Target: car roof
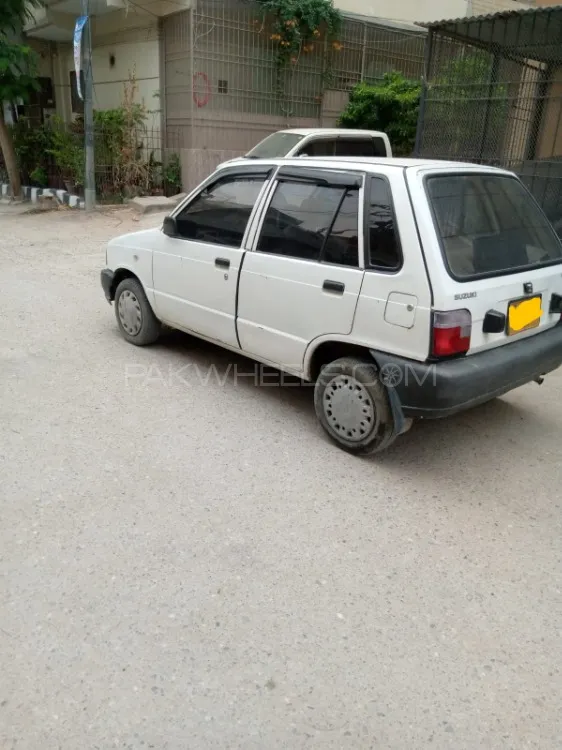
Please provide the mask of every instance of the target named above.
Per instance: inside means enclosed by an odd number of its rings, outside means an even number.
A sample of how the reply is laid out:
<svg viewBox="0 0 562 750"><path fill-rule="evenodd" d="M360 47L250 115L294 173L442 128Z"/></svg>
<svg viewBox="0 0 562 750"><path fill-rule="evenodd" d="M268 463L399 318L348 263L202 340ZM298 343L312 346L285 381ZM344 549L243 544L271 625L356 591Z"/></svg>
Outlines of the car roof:
<svg viewBox="0 0 562 750"><path fill-rule="evenodd" d="M329 128L297 128L293 129L288 129L277 131L279 133L291 133L305 136L310 135L338 135L342 134L349 135L364 135L368 136L375 135L385 135L383 131L367 130L361 129Z"/></svg>
<svg viewBox="0 0 562 750"><path fill-rule="evenodd" d="M287 157L289 158L255 159L242 158L229 161L222 166L226 167L245 166L252 164L265 164L279 166L287 165L293 168L305 167L309 168L328 167L335 169L356 169L362 171L376 171L382 173L413 168L427 170L477 170L482 172L504 174L513 174L507 170L480 164L439 160L392 157Z"/></svg>

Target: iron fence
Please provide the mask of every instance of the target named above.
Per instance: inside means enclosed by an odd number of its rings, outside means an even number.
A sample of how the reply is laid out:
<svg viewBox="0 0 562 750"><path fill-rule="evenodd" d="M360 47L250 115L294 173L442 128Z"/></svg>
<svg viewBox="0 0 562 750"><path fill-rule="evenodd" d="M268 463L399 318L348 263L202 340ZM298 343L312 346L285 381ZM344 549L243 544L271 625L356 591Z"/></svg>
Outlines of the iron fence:
<svg viewBox="0 0 562 750"><path fill-rule="evenodd" d="M545 9L478 18L430 29L427 44L427 68L416 151L423 156L501 166L517 172L535 195L556 227L562 230L562 44L557 30L561 27L562 17L558 9Z"/></svg>
<svg viewBox="0 0 562 750"><path fill-rule="evenodd" d="M397 70L409 77L420 79L423 67L425 32L412 30L346 17L337 40L328 40L323 33L296 53L285 66L278 63L279 46L272 33L272 21L255 2L201 0L194 10L181 12L165 19L163 25L165 84L165 117L167 129L180 129L185 148L243 153L268 134L280 128L295 127L333 126L346 103L349 89L361 80L375 81L391 70Z"/></svg>
<svg viewBox="0 0 562 750"><path fill-rule="evenodd" d="M94 129L94 148L96 192L98 201L114 203L135 195L158 194L170 195L180 192L182 183L180 152L181 142L179 132L169 131L165 144L161 128L147 126L143 121L117 127L103 127L97 124ZM60 122L37 125L22 118L11 130L23 185L67 190L71 193L82 195L85 169L84 132L82 119L68 125ZM0 176L6 170L0 155Z"/></svg>

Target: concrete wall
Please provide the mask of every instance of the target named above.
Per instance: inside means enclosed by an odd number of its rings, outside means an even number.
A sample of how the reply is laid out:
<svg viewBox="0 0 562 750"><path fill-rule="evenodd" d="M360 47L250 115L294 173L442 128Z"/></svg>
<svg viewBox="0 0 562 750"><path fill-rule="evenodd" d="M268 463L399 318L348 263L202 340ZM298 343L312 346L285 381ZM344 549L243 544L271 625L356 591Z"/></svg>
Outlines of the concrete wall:
<svg viewBox="0 0 562 750"><path fill-rule="evenodd" d="M537 0L537 2L521 2L517 0L405 0L392 4L385 0L335 0L335 6L343 11L385 19L410 23L436 21L446 19L452 19L466 16L487 14L507 10L518 10L539 5L551 5L556 4L556 0Z"/></svg>
<svg viewBox="0 0 562 750"><path fill-rule="evenodd" d="M412 23L418 21L433 21L461 17L467 15L467 0L402 0L393 4L385 0L335 0L334 5L343 11L397 21Z"/></svg>
<svg viewBox="0 0 562 750"><path fill-rule="evenodd" d="M124 87L131 73L135 75L138 88L136 101L144 104L152 113L149 119L149 127L159 128L161 103L160 96L160 62L158 24L157 19L146 13L130 11L117 11L94 19L92 39L92 62L94 86L94 108L102 110L119 107L123 101ZM67 122L71 117L70 73L74 70L73 50L71 44L57 44L57 57L54 61L57 111Z"/></svg>
<svg viewBox="0 0 562 750"><path fill-rule="evenodd" d="M544 103L544 108L540 131L541 135L537 148L537 159L548 158L555 156L558 157L562 156L562 70L559 68L554 74L555 78L551 82L548 87L546 99Z"/></svg>
<svg viewBox="0 0 562 750"><path fill-rule="evenodd" d="M469 0L468 4L469 6L467 11L469 15L483 15L503 11L515 11L533 7L538 3L532 2L522 2L519 0Z"/></svg>

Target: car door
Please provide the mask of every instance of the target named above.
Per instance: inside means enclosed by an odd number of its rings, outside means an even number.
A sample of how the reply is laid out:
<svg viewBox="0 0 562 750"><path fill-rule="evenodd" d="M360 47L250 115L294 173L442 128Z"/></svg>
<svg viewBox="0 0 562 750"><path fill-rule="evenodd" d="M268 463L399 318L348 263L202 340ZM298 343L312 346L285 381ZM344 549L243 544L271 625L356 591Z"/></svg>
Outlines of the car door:
<svg viewBox="0 0 562 750"><path fill-rule="evenodd" d="M156 314L163 321L175 327L193 332L232 346L238 346L235 322L238 275L244 254L244 240L251 215L271 170L267 165L245 169L225 170L209 182L185 205L175 214L177 233L174 237L164 236L153 254L154 301Z"/></svg>
<svg viewBox="0 0 562 750"><path fill-rule="evenodd" d="M264 358L286 370L301 371L306 348L313 339L326 334L344 335L350 333L363 276L359 260L362 253L362 234L359 230L359 211L362 175L315 168L283 167L277 173L268 204L257 232L253 251L247 253L240 276L237 326L241 348L249 354Z"/></svg>

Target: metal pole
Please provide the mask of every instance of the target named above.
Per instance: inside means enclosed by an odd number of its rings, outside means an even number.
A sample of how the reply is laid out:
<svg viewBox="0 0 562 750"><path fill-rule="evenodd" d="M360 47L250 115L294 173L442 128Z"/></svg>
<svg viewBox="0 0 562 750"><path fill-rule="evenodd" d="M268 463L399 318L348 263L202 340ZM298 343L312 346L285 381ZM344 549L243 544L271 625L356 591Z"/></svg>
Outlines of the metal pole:
<svg viewBox="0 0 562 750"><path fill-rule="evenodd" d="M93 85L91 45L91 19L89 13L89 0L82 0L82 14L89 18L83 31L84 88L84 120L85 142L85 178L84 183L85 211L92 211L95 207L95 177L94 144L93 99Z"/></svg>
<svg viewBox="0 0 562 750"><path fill-rule="evenodd" d="M416 133L414 152L414 156L418 157L421 156L423 134L427 95L428 85L430 75L431 59L433 44L433 30L429 29L425 47L424 73L422 79L421 93Z"/></svg>
<svg viewBox="0 0 562 750"><path fill-rule="evenodd" d="M195 11L192 3L192 5L189 11L189 39L190 61L190 143L190 147L192 150L195 146L194 117L195 117L194 100L195 53Z"/></svg>
<svg viewBox="0 0 562 750"><path fill-rule="evenodd" d="M479 161L481 162L485 161L484 157L486 150L486 143L492 105L492 99L495 94L495 88L498 80L499 60L499 56L497 52L494 52L492 60L488 85L488 89L481 135L480 139L479 154Z"/></svg>
<svg viewBox="0 0 562 750"><path fill-rule="evenodd" d="M365 79L366 65L366 58L367 36L367 25L365 22L363 25L363 36L362 40L361 61L360 80L362 83Z"/></svg>

